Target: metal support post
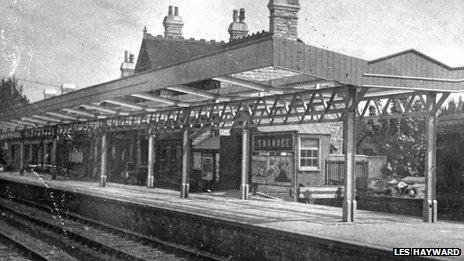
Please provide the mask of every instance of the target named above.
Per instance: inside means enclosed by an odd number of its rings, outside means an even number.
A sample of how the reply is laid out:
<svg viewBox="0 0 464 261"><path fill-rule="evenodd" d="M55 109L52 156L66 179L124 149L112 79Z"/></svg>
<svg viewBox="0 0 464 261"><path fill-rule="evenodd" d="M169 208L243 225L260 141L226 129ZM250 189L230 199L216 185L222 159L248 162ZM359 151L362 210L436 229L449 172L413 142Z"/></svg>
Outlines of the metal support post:
<svg viewBox="0 0 464 261"><path fill-rule="evenodd" d="M248 197L249 186L248 182L249 160L249 137L250 133L249 129L244 128L242 132L242 157L241 178L241 199L245 201Z"/></svg>
<svg viewBox="0 0 464 261"><path fill-rule="evenodd" d="M20 156L19 163L19 169L20 175L24 175L25 161L25 144L24 140L22 140L20 141L19 152L19 158Z"/></svg>
<svg viewBox="0 0 464 261"><path fill-rule="evenodd" d="M48 146L46 141L44 141L43 144L43 167L49 163L48 160L49 155L48 154Z"/></svg>
<svg viewBox="0 0 464 261"><path fill-rule="evenodd" d="M435 103L436 97L436 93L427 93L426 107L428 114L425 119L425 139L426 143L424 176L426 181L425 198L423 204L423 222L435 223L437 220L437 211L436 188L436 112L433 108Z"/></svg>
<svg viewBox="0 0 464 261"><path fill-rule="evenodd" d="M298 160L298 156L300 152L298 151L299 147L298 135L295 132L293 135L294 144L293 147L294 152L293 155L294 159L293 176L293 200L294 202L298 202L299 200L299 191L298 178L298 174L297 167L299 163Z"/></svg>
<svg viewBox="0 0 464 261"><path fill-rule="evenodd" d="M136 171L138 172L140 169L142 165L142 146L141 144L142 136L140 132L137 132L136 141Z"/></svg>
<svg viewBox="0 0 464 261"><path fill-rule="evenodd" d="M100 187L105 187L106 185L108 161L108 154L107 150L108 144L107 138L108 140L107 133L105 133L102 135L101 142L101 160Z"/></svg>
<svg viewBox="0 0 464 261"><path fill-rule="evenodd" d="M147 187L149 188L153 188L154 186L154 136L151 130L149 131L148 146L148 166L147 171L148 169L147 178Z"/></svg>
<svg viewBox="0 0 464 261"><path fill-rule="evenodd" d="M189 133L187 129L185 129L183 135L183 149L182 174L181 197L182 198L188 198L189 190L189 178L190 152L190 148Z"/></svg>
<svg viewBox="0 0 464 261"><path fill-rule="evenodd" d="M43 142L41 139L37 144L37 148L38 149L34 150L34 156L36 160L37 170L42 170L43 156L42 154L43 150L43 146L42 148ZM38 165L42 166L39 169Z"/></svg>
<svg viewBox="0 0 464 261"><path fill-rule="evenodd" d="M6 160L8 165L12 166L13 164L13 157L11 147L12 147L11 142L5 142L6 156L7 157Z"/></svg>
<svg viewBox="0 0 464 261"><path fill-rule="evenodd" d="M33 157L33 147L32 140L30 140L29 145L29 151L28 160L27 164L31 164L34 158Z"/></svg>
<svg viewBox="0 0 464 261"><path fill-rule="evenodd" d="M96 137L94 137L93 141L93 150L92 154L93 162L93 166L92 177L95 178L98 176L98 138Z"/></svg>
<svg viewBox="0 0 464 261"><path fill-rule="evenodd" d="M51 172L52 179L56 179L58 170L57 157L57 153L58 139L57 137L53 137L52 144L50 159L50 164L52 165Z"/></svg>
<svg viewBox="0 0 464 261"><path fill-rule="evenodd" d="M356 137L355 133L356 101L356 88L350 85L348 88L349 103L347 107L345 114L343 125L344 136L345 160L345 186L343 204L343 213L342 220L345 222L355 222L356 218L356 214L357 204L355 197L355 162L356 148L355 141Z"/></svg>

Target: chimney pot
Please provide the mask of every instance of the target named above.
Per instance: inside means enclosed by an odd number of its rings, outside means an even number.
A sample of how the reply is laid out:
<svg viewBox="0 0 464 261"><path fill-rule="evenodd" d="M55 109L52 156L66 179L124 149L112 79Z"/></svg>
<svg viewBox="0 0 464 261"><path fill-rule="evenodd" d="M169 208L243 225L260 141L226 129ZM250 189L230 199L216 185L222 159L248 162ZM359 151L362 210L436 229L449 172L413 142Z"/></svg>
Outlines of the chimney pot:
<svg viewBox="0 0 464 261"><path fill-rule="evenodd" d="M245 10L246 9L242 8L240 10L239 22L242 23L246 22L245 21Z"/></svg>
<svg viewBox="0 0 464 261"><path fill-rule="evenodd" d="M173 6L169 6L168 16L169 14L169 16L173 16Z"/></svg>
<svg viewBox="0 0 464 261"><path fill-rule="evenodd" d="M239 10L235 9L233 11L233 22L239 22L239 18L238 11Z"/></svg>
<svg viewBox="0 0 464 261"><path fill-rule="evenodd" d="M127 50L125 51L124 52L124 62L128 62L129 58L129 55Z"/></svg>
<svg viewBox="0 0 464 261"><path fill-rule="evenodd" d="M179 16L179 8L177 7L175 7L174 16Z"/></svg>

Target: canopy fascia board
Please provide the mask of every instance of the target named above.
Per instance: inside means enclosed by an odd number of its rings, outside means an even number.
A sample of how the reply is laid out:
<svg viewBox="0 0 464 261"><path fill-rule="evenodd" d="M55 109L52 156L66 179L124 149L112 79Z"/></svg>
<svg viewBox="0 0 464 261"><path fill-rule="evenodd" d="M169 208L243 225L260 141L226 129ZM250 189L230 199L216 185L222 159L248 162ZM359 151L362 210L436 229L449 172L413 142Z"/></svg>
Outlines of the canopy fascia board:
<svg viewBox="0 0 464 261"><path fill-rule="evenodd" d="M429 58L417 51L411 50L373 61L369 61L345 55L299 42L276 38L275 43L274 65L279 68L289 70L321 79L338 82L342 84L364 87L387 88L398 88L414 90L422 90L444 92L460 92L464 91L464 67L452 68L437 61Z"/></svg>

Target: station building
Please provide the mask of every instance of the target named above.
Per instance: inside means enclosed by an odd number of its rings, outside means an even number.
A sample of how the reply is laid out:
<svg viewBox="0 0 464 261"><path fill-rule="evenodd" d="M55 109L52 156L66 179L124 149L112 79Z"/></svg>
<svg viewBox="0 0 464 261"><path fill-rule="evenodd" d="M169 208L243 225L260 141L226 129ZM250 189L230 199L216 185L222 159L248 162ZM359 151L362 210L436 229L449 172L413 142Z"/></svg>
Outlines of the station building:
<svg viewBox="0 0 464 261"><path fill-rule="evenodd" d="M265 127L253 129L253 142L256 148L251 155L250 180L256 190L288 198L296 180L300 186L326 186L325 163L331 152L342 152L342 126L338 123L323 123L314 125L305 124L287 127ZM165 29L164 35L153 36L144 27L142 43L136 62L134 56L126 51L124 61L121 65L121 77L127 77L131 75L176 64L183 60L211 52L247 40L249 30L245 20L245 9L233 10L232 21L228 29L231 42L198 40L193 38L187 39L182 36L183 19L179 14L179 8L170 6L167 15L162 22ZM240 189L241 139L241 130L232 128L220 130L205 128L190 134L192 139L191 170L191 191ZM109 168L108 181L145 185L148 160L147 134L143 130L114 132L109 137ZM99 179L98 163L99 147L93 146L92 136L78 135L63 139L57 144L58 161L61 166L75 175L92 179ZM161 134L157 138L154 151L155 163L154 179L157 187L179 189L182 172L182 132L170 132ZM25 147L25 161L32 165L49 165L49 156L53 147L52 138L46 139L32 139ZM234 88L233 84L214 80L205 80L186 85L205 91L221 88ZM148 94L175 101L183 93L170 90L157 90ZM11 144L12 165L19 166L19 142ZM247 79L259 82L262 73L247 73ZM267 32L263 32L250 36L257 39L271 34ZM289 37L297 39L296 24ZM309 83L307 88L319 88L320 83ZM271 21L276 27L279 22ZM43 95L55 96L50 92ZM275 16L270 19L280 19Z"/></svg>
<svg viewBox="0 0 464 261"><path fill-rule="evenodd" d="M191 191L240 189L244 200L250 191L279 194L283 198L297 200L311 192L311 187L322 187L330 183L326 173L326 163L333 153L343 154L344 221L354 221L356 206L355 196L356 168L356 121L384 117L389 118L426 117L428 152L426 156L427 197L424 201L424 220L436 221L436 205L434 188L435 162L435 119L437 110L451 92L458 91L464 87L458 79L464 75L464 70L447 66L415 50L410 50L371 61L356 58L305 44L297 36L299 1L281 0L270 0L268 6L270 14L269 30L250 34L244 9L234 10L229 28L230 38L228 43L182 38L182 29L184 22L177 7L170 7L163 23L165 30L164 35L153 36L144 27L141 47L137 59L127 53L121 67L121 78L116 80L46 99L12 112L3 112L0 116L1 139L10 152L11 165L22 170L30 164L51 168L54 176L58 170L79 174L80 178L98 179L103 187L107 181L179 189L183 198ZM378 107L399 100L403 106L400 112L393 114ZM418 100L424 103L424 111L412 111L412 104ZM377 114L370 113L370 107L377 107Z"/></svg>

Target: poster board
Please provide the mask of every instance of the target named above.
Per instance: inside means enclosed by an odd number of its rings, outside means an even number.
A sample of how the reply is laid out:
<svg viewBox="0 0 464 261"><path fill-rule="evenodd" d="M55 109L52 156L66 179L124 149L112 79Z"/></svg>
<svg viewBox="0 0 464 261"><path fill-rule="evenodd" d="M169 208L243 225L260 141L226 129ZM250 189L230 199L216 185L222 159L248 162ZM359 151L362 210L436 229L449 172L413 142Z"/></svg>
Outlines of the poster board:
<svg viewBox="0 0 464 261"><path fill-rule="evenodd" d="M292 183L293 167L294 167L293 156L279 156L257 155L252 155L251 174L253 183L262 184L288 185Z"/></svg>
<svg viewBox="0 0 464 261"><path fill-rule="evenodd" d="M69 154L69 158L68 158L70 163L83 163L83 152L79 151L71 151Z"/></svg>
<svg viewBox="0 0 464 261"><path fill-rule="evenodd" d="M202 168L202 156L200 152L193 152L193 169L196 170L201 170Z"/></svg>
<svg viewBox="0 0 464 261"><path fill-rule="evenodd" d="M203 156L202 158L201 156L202 174L202 179L205 180L212 180L213 178L213 168L214 170L213 161L213 157L211 156Z"/></svg>

